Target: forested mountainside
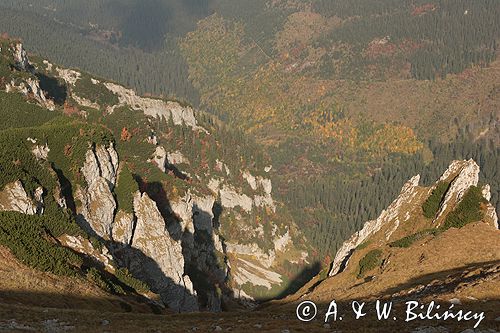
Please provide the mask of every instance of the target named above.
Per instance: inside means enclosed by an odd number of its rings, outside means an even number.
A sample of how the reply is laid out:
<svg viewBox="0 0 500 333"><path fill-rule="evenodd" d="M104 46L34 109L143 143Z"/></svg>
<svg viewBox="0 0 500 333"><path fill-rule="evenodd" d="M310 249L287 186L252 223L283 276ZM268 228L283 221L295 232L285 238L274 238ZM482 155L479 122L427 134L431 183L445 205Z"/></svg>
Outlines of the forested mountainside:
<svg viewBox="0 0 500 333"><path fill-rule="evenodd" d="M499 28L496 22L500 9L497 1L464 2L438 1L434 3L379 1L380 6L363 1L312 2L272 1L258 11L258 2L249 5L253 10L222 10L198 23L198 27L181 41L181 49L188 63L190 78L200 94L201 105L215 112L230 123L238 124L269 149L273 158L274 181L281 199L287 203L322 260L328 262L348 235L359 229L364 221L375 218L397 193L401 185L417 170L425 170L424 182L432 180L438 167L448 165L452 159L473 158L483 163L482 181L497 183L499 144L499 63L496 59ZM272 15L272 23L264 24L268 14ZM498 206L498 191L492 199Z"/></svg>
<svg viewBox="0 0 500 333"><path fill-rule="evenodd" d="M117 81L128 86L133 86L138 92L179 98L196 103L197 93L187 79L187 70L185 62L179 54L176 39L179 35L192 29L206 10L202 9L192 10L199 7L200 1L158 0L137 1L133 0L125 0L105 2L99 1L35 1L27 0L15 1L1 0L0 30L16 37L22 37L31 50L67 67L77 67ZM139 23L142 28L138 29Z"/></svg>
<svg viewBox="0 0 500 333"><path fill-rule="evenodd" d="M271 168L270 159L253 141L209 115L174 101L144 97L118 84L78 71L64 68L36 56L28 57L21 42L3 38L0 42L0 109L2 121L0 127L0 243L24 264L42 271L88 281L113 294L142 294L155 304L179 311L207 310L220 311L228 305L241 304L246 307L254 302L294 291L307 278L302 272L315 265L309 246L284 205L273 197L273 185L267 174Z"/></svg>
<svg viewBox="0 0 500 333"><path fill-rule="evenodd" d="M455 159L475 159L481 166L481 182L492 184L492 203L500 209L498 181L500 100L498 51L500 6L497 0L461 1L386 0L376 1L215 0L207 1L149 0L88 1L28 0L14 1L0 0L0 30L25 40L27 48L67 67L75 67L135 88L138 92L169 96L189 101L212 115L252 138L268 158L265 163L273 166L266 175L272 180L274 197L284 204L289 215L311 244L313 260L327 266L343 242L367 220L374 219L391 201L405 181L417 172L422 172L422 182L429 184L437 177L436 173ZM224 146L229 147L240 134L235 134ZM85 78L76 84L92 87ZM146 16L149 22L136 29Z"/></svg>

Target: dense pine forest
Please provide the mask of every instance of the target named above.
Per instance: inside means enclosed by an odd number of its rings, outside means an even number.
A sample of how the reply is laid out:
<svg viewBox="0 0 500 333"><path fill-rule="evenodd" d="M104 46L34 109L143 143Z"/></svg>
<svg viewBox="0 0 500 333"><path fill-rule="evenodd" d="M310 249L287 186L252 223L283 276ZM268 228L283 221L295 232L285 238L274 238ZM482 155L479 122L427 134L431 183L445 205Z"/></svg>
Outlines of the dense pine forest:
<svg viewBox="0 0 500 333"><path fill-rule="evenodd" d="M452 160L465 159L473 159L481 165L480 184L490 184L492 191L492 201L498 211L500 207L500 187L498 165L500 161L500 148L491 141L474 142L464 135L453 142L445 144L433 141L429 142L434 158L432 162L427 163L421 153L411 156L400 155L391 157L375 175L361 180L350 180L349 175L334 175L316 178L296 180L282 200L289 203L293 214L321 257L331 258L342 244L343 240L362 227L365 221L377 218L380 213L396 198L404 183L417 174L421 174L421 185L428 186L433 185Z"/></svg>

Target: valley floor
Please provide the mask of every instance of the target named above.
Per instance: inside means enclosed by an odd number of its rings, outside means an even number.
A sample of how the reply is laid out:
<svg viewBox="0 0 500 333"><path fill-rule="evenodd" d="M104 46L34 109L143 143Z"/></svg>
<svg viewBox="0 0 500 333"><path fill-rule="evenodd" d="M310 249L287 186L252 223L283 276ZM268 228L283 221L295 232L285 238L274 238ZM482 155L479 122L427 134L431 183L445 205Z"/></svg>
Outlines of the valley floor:
<svg viewBox="0 0 500 333"><path fill-rule="evenodd" d="M377 321L374 314L356 321L352 318L327 324L320 319L307 323L300 322L295 315L295 307L289 306L269 311L262 310L249 312L240 312L217 314L202 313L188 314L162 315L126 313L115 313L87 310L65 310L50 308L41 308L7 304L0 304L0 332L24 332L28 331L41 332L196 332L277 332L281 333L290 332L438 332L498 332L500 328L500 321L491 316L500 306L500 301L491 301L487 303L471 303L464 306L469 310L486 311L487 315L485 320L479 325L479 330L471 331L475 323L424 321L405 323L403 319L399 321ZM401 303L395 306L395 313L405 312ZM339 304L339 308L345 308L346 304ZM367 304L368 309L374 304Z"/></svg>

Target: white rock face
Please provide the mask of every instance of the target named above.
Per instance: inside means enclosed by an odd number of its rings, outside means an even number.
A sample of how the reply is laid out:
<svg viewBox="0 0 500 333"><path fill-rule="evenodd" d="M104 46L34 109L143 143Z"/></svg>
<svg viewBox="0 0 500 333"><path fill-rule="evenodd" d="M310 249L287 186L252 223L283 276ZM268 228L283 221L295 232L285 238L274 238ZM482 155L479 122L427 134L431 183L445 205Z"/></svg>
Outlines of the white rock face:
<svg viewBox="0 0 500 333"><path fill-rule="evenodd" d="M77 96L74 93L70 96L81 106L87 107L99 110L100 109L100 105L85 98Z"/></svg>
<svg viewBox="0 0 500 333"><path fill-rule="evenodd" d="M49 72L51 72L53 68L53 64L46 60L43 60L43 64L46 65L46 70Z"/></svg>
<svg viewBox="0 0 500 333"><path fill-rule="evenodd" d="M248 171L244 171L242 175L243 177L254 191L257 190L257 179Z"/></svg>
<svg viewBox="0 0 500 333"><path fill-rule="evenodd" d="M255 258L262 266L266 268L270 268L274 263L276 258L274 249L268 252L270 253L265 253L258 245L254 243L248 244L242 244L227 242L226 245L227 249L227 253L230 253L238 257L242 255L245 256L251 256Z"/></svg>
<svg viewBox="0 0 500 333"><path fill-rule="evenodd" d="M281 284L282 280L281 275L275 272L268 270L249 261L241 258L238 258L238 268L235 272L233 269L234 280L238 285L242 286L247 283L250 283L255 286L261 286L265 287L270 290L274 284Z"/></svg>
<svg viewBox="0 0 500 333"><path fill-rule="evenodd" d="M173 234L180 238L184 232L189 232L190 234L194 234L193 211L193 199L192 194L188 192L185 196L176 201L170 203L172 211L179 220L179 225L177 230L173 228L169 231Z"/></svg>
<svg viewBox="0 0 500 333"><path fill-rule="evenodd" d="M172 164L170 165L185 164L190 164L189 160L179 151L175 151L177 152L171 152L167 153L167 163Z"/></svg>
<svg viewBox="0 0 500 333"><path fill-rule="evenodd" d="M115 185L118 166L118 156L112 145L108 148L101 146L87 151L85 163L81 170L87 185L84 189L78 188L75 196L82 204L79 210L80 216L80 221L86 222L88 225L96 234L105 239L110 239L112 226L114 221L114 215L116 208L116 203L112 191Z"/></svg>
<svg viewBox="0 0 500 333"><path fill-rule="evenodd" d="M127 213L120 210L116 215L114 223L112 227L112 237L113 241L128 245L129 245L132 239L135 223L135 215L131 213Z"/></svg>
<svg viewBox="0 0 500 333"><path fill-rule="evenodd" d="M0 191L0 211L14 211L25 214L32 215L38 214L42 213L43 209L43 203L42 199L43 189L39 187L36 191L35 195L36 199L31 199L26 192L21 181L17 181L6 185L2 191Z"/></svg>
<svg viewBox="0 0 500 333"><path fill-rule="evenodd" d="M283 235L274 240L274 247L276 251L284 251L286 248L291 242L291 237L288 230L287 231L287 232Z"/></svg>
<svg viewBox="0 0 500 333"><path fill-rule="evenodd" d="M224 180L212 178L208 184L208 188L213 192L219 194L223 208L233 208L239 206L246 212L248 213L252 210L253 206L258 207L268 207L274 212L277 210L271 194L272 190L272 185L271 180L259 176L255 177L253 176L247 171L242 173L243 178L247 181L253 191L263 190L264 194L255 194L252 198L247 195L242 193L232 186L226 185L227 184L222 185ZM221 169L224 165L222 163Z"/></svg>
<svg viewBox="0 0 500 333"><path fill-rule="evenodd" d="M223 180L212 178L209 182L207 186L212 192L217 194L219 191L219 187L222 181Z"/></svg>
<svg viewBox="0 0 500 333"><path fill-rule="evenodd" d="M329 275L330 277L339 273L342 267L346 262L356 247L363 243L366 239L380 230L382 226L392 222L396 224L399 224L398 216L404 203L411 203L416 194L416 189L420 180L420 174L414 177L404 185L397 199L393 201L389 207L381 213L381 215L375 220L366 222L362 230L359 231L352 235L349 240L344 243L335 256Z"/></svg>
<svg viewBox="0 0 500 333"><path fill-rule="evenodd" d="M166 172L167 153L164 147L160 146L158 146L155 151L153 156L151 160L162 172Z"/></svg>
<svg viewBox="0 0 500 333"><path fill-rule="evenodd" d="M499 222L495 207L491 204L489 203L487 206L485 214L485 220L487 221L491 221L491 222L496 229L500 229L499 224Z"/></svg>
<svg viewBox="0 0 500 333"><path fill-rule="evenodd" d="M37 160L47 160L50 149L47 144L43 145L36 145L33 147L32 152Z"/></svg>
<svg viewBox="0 0 500 333"><path fill-rule="evenodd" d="M490 186L491 185L487 184L482 187L482 196L488 201L492 200L491 199L491 193Z"/></svg>
<svg viewBox="0 0 500 333"><path fill-rule="evenodd" d="M27 56L27 54L24 48L22 43L17 43L15 46L13 54L16 64L20 69L24 70L28 70L30 66L29 60Z"/></svg>
<svg viewBox="0 0 500 333"><path fill-rule="evenodd" d="M192 268L193 266L202 274L210 275L210 284L213 285L217 283L222 285L227 278L227 271L225 267L220 266L215 253L218 252L224 256L224 247L222 241L216 232L216 227L213 223L214 216L213 211L215 201L215 197L211 195L205 196L192 195L189 191L183 198L171 203L171 207L172 211L179 220L179 225L174 225L169 227L169 233L177 239L181 239L182 241L184 259ZM221 310L221 301L214 290L203 290L209 300L207 307L209 311L217 312Z"/></svg>
<svg viewBox="0 0 500 333"><path fill-rule="evenodd" d="M80 188L76 190L76 197L82 202L81 215L88 224L91 229L99 236L105 239L110 239L111 235L111 230L114 219L114 212L116 208L116 203L108 184L104 178L100 177L90 184L83 194Z"/></svg>
<svg viewBox="0 0 500 333"><path fill-rule="evenodd" d="M36 79L29 77L18 85L14 81L6 85L6 91L9 92L13 90L17 90L25 95L32 95L35 100L42 106L50 110L55 110L55 106L53 101L47 99L44 93L40 87L38 79ZM13 53L13 57L17 67L21 70L26 71L29 73L33 74L33 69L30 63L26 52L24 48L22 43L17 43L14 48Z"/></svg>
<svg viewBox="0 0 500 333"><path fill-rule="evenodd" d="M243 171L242 175L249 185L250 185L251 189L255 191L260 187L264 190L264 193L270 195L272 191L272 183L270 179L267 179L260 176L254 177L248 170L244 172Z"/></svg>
<svg viewBox="0 0 500 333"><path fill-rule="evenodd" d="M119 101L119 105L126 105L137 111L142 110L147 116L158 117L167 119L172 119L175 125L185 125L194 128L203 130L201 127L197 126L197 122L194 115L194 110L190 107L182 107L178 102L165 101L157 99L141 97L136 95L135 91L113 83L104 83L105 86L112 92L118 96ZM108 111L113 112L115 106Z"/></svg>
<svg viewBox="0 0 500 333"><path fill-rule="evenodd" d="M274 201L270 194L265 194L267 195L263 196L258 195L254 196L254 203L256 207L269 207L274 212L276 211L276 207L274 203Z"/></svg>
<svg viewBox="0 0 500 333"><path fill-rule="evenodd" d="M211 234L212 234L214 230L213 221L214 216L213 211L213 207L215 203L215 199L213 196L197 197L195 195L193 205L193 220L196 230L203 230Z"/></svg>
<svg viewBox="0 0 500 333"><path fill-rule="evenodd" d="M237 192L234 188L227 185L224 185L220 191L220 195L221 203L224 208L233 208L239 206L246 212L249 213L252 209L253 201L250 197L245 194L241 194Z"/></svg>
<svg viewBox="0 0 500 333"><path fill-rule="evenodd" d="M270 179L262 178L260 176L260 183L263 189L266 194L271 195L272 191L272 183Z"/></svg>
<svg viewBox="0 0 500 333"><path fill-rule="evenodd" d="M438 223L439 220L448 209L452 203L455 205L459 203L466 191L472 186L478 186L480 168L474 160L471 159L467 161L453 161L440 179L440 181L449 180L450 176L457 175L452 181L435 219L434 218L434 223Z"/></svg>
<svg viewBox="0 0 500 333"><path fill-rule="evenodd" d="M72 86L74 86L81 76L81 73L70 69L66 69L56 68L56 71L59 77L65 81L67 83Z"/></svg>
<svg viewBox="0 0 500 333"><path fill-rule="evenodd" d="M111 187L113 188L116 182L118 166L118 155L112 144L109 147L99 146L96 148L95 153L101 173L102 177L107 180Z"/></svg>
<svg viewBox="0 0 500 333"><path fill-rule="evenodd" d="M164 302L172 309L186 311L194 311L198 310L198 306L194 289L192 284L188 276L184 276L184 259L180 242L172 239L167 231L164 220L159 211L155 202L149 198L148 194L137 194L134 198L134 209L137 219L135 232L131 243L132 247L138 250L144 255L153 260L152 262L145 260L136 260L130 264L132 271L139 271L140 274L145 274L153 287L153 291L157 292L161 295Z"/></svg>
<svg viewBox="0 0 500 333"><path fill-rule="evenodd" d="M6 85L6 92L16 91L20 92L26 96L31 96L42 106L52 111L55 110L55 105L53 101L46 98L45 94L42 90L39 85L39 81L31 78L27 78L26 80L22 82L17 85L14 81Z"/></svg>
<svg viewBox="0 0 500 333"><path fill-rule="evenodd" d="M103 247L101 251L95 249L90 241L79 236L78 237L67 235L63 235L58 239L63 245L68 247L79 253L87 255L93 258L97 261L103 264L106 269L110 272L114 272L113 259L106 248L107 247Z"/></svg>

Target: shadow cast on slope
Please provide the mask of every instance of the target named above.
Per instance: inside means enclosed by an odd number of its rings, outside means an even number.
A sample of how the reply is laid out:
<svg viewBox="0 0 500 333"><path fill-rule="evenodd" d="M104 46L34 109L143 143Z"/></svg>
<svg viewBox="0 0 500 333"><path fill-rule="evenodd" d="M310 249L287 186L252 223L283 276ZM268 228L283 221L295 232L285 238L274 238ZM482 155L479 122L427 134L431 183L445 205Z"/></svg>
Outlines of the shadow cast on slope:
<svg viewBox="0 0 500 333"><path fill-rule="evenodd" d="M48 76L42 73L36 73L36 77L37 77L40 83L40 88L46 93L46 97L53 100L56 105L64 105L65 102L68 96L67 87L59 82L56 78Z"/></svg>
<svg viewBox="0 0 500 333"><path fill-rule="evenodd" d="M191 226L184 226L180 218L175 215L163 185L159 182L147 182L136 174L135 178L139 185L141 192L146 193L155 203L165 223L165 227L171 239L181 242L184 261L184 274L188 276L196 292L196 296L187 293L181 294L182 289L187 291L185 284L174 286L171 282L167 292L162 293L159 289L152 291L161 293L164 302L175 296L183 295L183 303L192 304L192 298L197 298L198 305L201 310L222 311L222 294L233 296L230 290L226 285L226 276L220 263L221 257L217 255L214 241L211 235L214 227L219 225L218 219L222 211L221 205L215 204L215 212L207 212L193 204L192 221L193 219L192 234L189 230ZM119 248L117 255L125 260L123 265L129 268L131 272L138 272L135 276L151 285L154 281L147 279L147 275L161 276L162 281L167 279L152 258L141 258L139 254L135 253L133 248L128 246L120 248L118 244L112 244L110 248ZM143 263L145 264L134 267L134 262ZM140 272L148 272L146 274Z"/></svg>
<svg viewBox="0 0 500 333"><path fill-rule="evenodd" d="M96 310L109 312L126 313L134 312L135 313L145 313L160 314L165 312L145 298L137 295L109 296L110 297L100 296L102 297L95 296L68 294L63 294L59 292L49 293L51 292L35 292L16 290L3 290L0 283L0 304L11 304L34 307L60 309Z"/></svg>
<svg viewBox="0 0 500 333"><path fill-rule="evenodd" d="M315 263L303 268L290 282L286 288L275 297L275 299L281 299L285 297L295 293L320 272L321 268L321 264L319 262L315 262ZM257 300L260 301L267 301L265 300Z"/></svg>
<svg viewBox="0 0 500 333"><path fill-rule="evenodd" d="M456 292L465 287L476 284L482 281L491 280L495 280L500 281L500 260L475 263L452 269L431 273L416 277L390 288L379 294L379 296L390 295L395 295L406 298L417 297L422 297L432 294L450 292ZM401 291L411 290L412 292L404 294ZM497 290L498 295L500 298L500 290Z"/></svg>
<svg viewBox="0 0 500 333"><path fill-rule="evenodd" d="M476 331L471 330L476 321L438 320L423 320L419 319L409 322L405 321L405 302L394 302L389 319L377 320L375 302L367 302L364 307L365 316L355 320L351 299L337 301L338 314L344 319L334 321L332 315L326 327L325 316L330 303L317 303L317 316L309 322L303 322L298 319L296 313L297 303L270 307L262 310L216 314L177 314L151 315L147 308L135 307L132 314L123 310L120 305L104 297L91 297L23 291L8 291L0 290L0 330L5 329L6 325L13 322L43 328L43 323L50 321L60 322L72 326L75 332L91 332L104 330L115 332L186 332L190 331L209 332L213 331L254 332L258 331L267 332L359 332L375 333L388 332L493 332L500 330L500 324L496 321L500 299L467 301L455 308L478 313L484 311L485 317ZM221 329L215 329L217 325ZM397 317L394 321L392 316Z"/></svg>

